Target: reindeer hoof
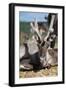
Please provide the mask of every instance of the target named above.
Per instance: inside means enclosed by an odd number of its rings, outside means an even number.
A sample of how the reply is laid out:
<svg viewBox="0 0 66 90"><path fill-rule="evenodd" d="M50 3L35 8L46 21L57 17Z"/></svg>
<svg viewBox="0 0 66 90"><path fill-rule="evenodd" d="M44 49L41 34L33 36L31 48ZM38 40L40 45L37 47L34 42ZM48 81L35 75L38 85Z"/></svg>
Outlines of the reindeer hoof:
<svg viewBox="0 0 66 90"><path fill-rule="evenodd" d="M49 69L52 67L50 66L52 65L48 64L42 67L45 69L45 68Z"/></svg>
<svg viewBox="0 0 66 90"><path fill-rule="evenodd" d="M29 64L22 64L24 65L20 65L20 70L32 70L33 68L33 66Z"/></svg>
<svg viewBox="0 0 66 90"><path fill-rule="evenodd" d="M50 63L49 65L48 63L47 69L50 69L51 67Z"/></svg>

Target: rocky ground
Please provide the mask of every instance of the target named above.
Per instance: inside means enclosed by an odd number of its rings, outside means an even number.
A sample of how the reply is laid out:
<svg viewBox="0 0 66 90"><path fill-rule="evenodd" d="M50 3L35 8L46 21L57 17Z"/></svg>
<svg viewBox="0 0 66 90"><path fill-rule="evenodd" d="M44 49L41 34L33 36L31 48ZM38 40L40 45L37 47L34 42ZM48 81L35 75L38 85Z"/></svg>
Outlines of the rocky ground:
<svg viewBox="0 0 66 90"><path fill-rule="evenodd" d="M20 70L19 75L20 78L27 78L38 77L51 76L57 76L58 74L58 66L53 66L49 69L47 69L47 68L36 71L33 70L29 71L24 71Z"/></svg>

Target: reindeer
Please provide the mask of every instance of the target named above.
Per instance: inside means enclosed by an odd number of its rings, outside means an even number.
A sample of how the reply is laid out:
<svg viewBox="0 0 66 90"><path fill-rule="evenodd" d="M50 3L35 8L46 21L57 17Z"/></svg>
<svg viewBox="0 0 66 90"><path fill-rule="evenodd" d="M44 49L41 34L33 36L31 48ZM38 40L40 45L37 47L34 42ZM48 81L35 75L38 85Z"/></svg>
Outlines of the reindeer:
<svg viewBox="0 0 66 90"><path fill-rule="evenodd" d="M51 20L48 30L49 28L47 35L43 40L40 32L42 31L40 30L39 32L39 27L37 21L35 21L35 24L32 24L31 22L31 26L33 29L37 34L37 39L36 39L38 43L38 45L40 49L39 48L40 56L40 60L42 64L43 67L46 67L50 65L57 65L58 61L56 60L58 60L57 56L58 58L58 53L57 49L53 49L55 45L55 40L57 36L57 29L56 31L57 27L57 17L56 15L51 15ZM53 25L55 25L56 23L56 26ZM35 27L36 27L36 28L35 29ZM54 27L56 28L53 28Z"/></svg>

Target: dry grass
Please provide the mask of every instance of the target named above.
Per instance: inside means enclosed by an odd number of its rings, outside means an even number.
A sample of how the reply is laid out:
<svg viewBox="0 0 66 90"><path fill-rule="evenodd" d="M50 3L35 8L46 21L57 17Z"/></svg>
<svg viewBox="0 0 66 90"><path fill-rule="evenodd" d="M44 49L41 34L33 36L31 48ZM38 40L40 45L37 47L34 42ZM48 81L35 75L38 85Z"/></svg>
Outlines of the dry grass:
<svg viewBox="0 0 66 90"><path fill-rule="evenodd" d="M33 71L20 71L19 73L19 77L22 78L27 78L38 77L51 76L57 76L58 74L58 66L53 66L55 67L51 67L50 69L45 68L47 69L42 69L38 71L36 71L36 72L32 70Z"/></svg>

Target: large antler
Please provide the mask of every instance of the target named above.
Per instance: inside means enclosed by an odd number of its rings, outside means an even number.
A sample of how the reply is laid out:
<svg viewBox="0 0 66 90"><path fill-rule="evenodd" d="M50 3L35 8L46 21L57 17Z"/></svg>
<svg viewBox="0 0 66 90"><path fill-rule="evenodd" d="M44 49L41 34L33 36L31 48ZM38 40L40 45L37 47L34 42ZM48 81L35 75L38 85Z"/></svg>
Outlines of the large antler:
<svg viewBox="0 0 66 90"><path fill-rule="evenodd" d="M42 39L41 35L38 29L38 24L36 18L34 21L34 25L31 21L31 24L30 24L33 31L36 32L37 35L40 39L41 41Z"/></svg>
<svg viewBox="0 0 66 90"><path fill-rule="evenodd" d="M54 19L55 19L55 15L52 15L50 24L49 29L47 35L44 40L45 42L49 36L50 32L53 32L54 31L53 27Z"/></svg>
<svg viewBox="0 0 66 90"><path fill-rule="evenodd" d="M49 27L48 32L45 38L44 39L43 41L42 38L42 37L38 29L38 24L36 19L34 19L34 24L31 22L30 24L33 31L36 32L36 33L39 38L41 42L46 41L47 41L48 36L49 38L50 33L54 31L53 29L53 25L55 17L55 15L52 15L51 18L50 26Z"/></svg>

